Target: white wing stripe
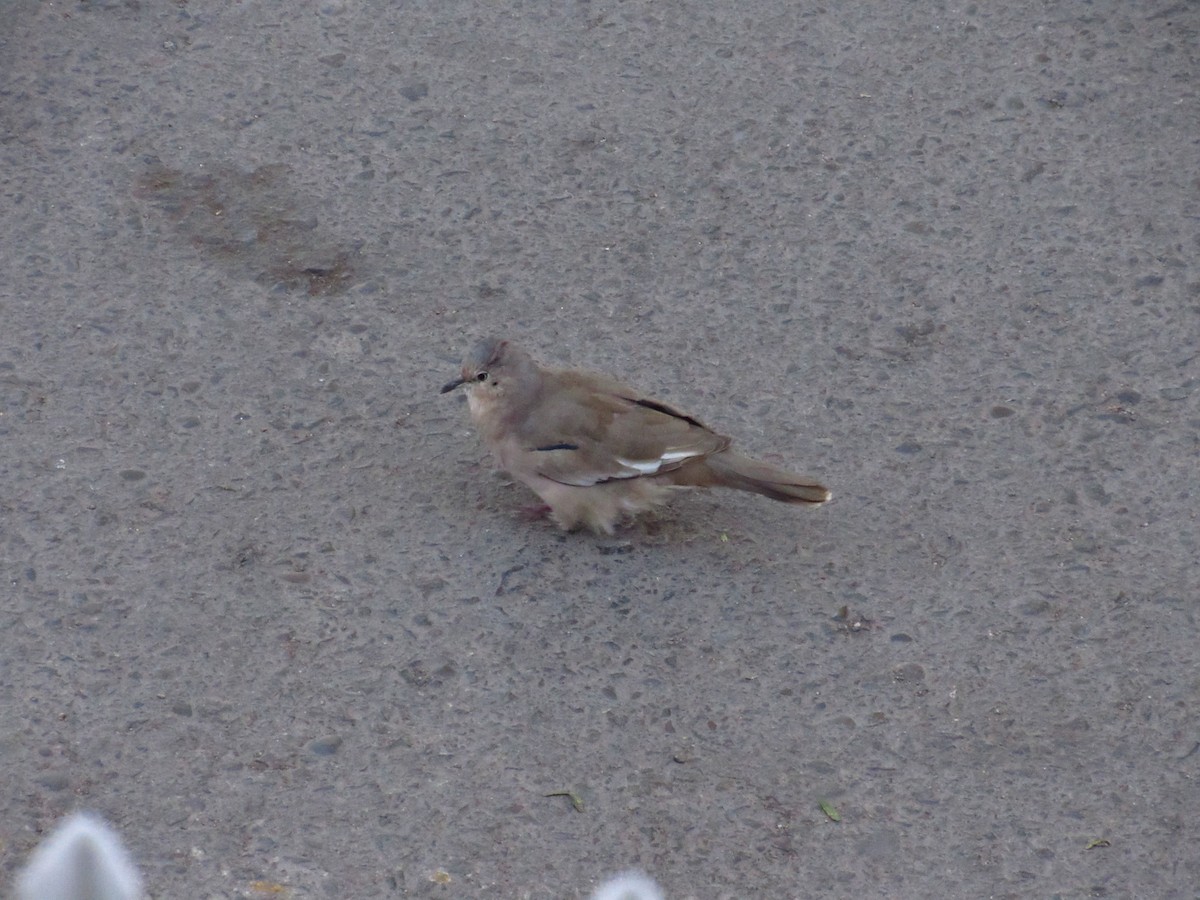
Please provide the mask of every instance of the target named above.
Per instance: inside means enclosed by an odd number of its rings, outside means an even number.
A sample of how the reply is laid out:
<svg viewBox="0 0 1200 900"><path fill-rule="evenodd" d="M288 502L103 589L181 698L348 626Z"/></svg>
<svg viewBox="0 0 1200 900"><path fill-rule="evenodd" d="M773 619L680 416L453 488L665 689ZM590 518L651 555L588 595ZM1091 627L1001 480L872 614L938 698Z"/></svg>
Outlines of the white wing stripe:
<svg viewBox="0 0 1200 900"><path fill-rule="evenodd" d="M626 468L635 470L643 474L648 474L656 472L662 465L662 460L648 461L644 462L627 460L619 457L615 459L620 465Z"/></svg>
<svg viewBox="0 0 1200 900"><path fill-rule="evenodd" d="M690 451L670 451L662 455L659 459L647 461L628 460L620 457L615 458L617 462L625 468L632 469L642 474L652 474L658 471L664 465L697 456L697 453Z"/></svg>
<svg viewBox="0 0 1200 900"><path fill-rule="evenodd" d="M699 455L694 451L688 451L670 451L662 455L661 461L667 463L690 458Z"/></svg>

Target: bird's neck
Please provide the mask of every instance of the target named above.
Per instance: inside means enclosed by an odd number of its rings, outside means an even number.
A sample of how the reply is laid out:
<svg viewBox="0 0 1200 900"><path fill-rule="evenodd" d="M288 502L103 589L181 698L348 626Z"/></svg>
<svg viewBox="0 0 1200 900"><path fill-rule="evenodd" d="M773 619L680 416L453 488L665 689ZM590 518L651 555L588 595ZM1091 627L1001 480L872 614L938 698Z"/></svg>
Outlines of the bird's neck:
<svg viewBox="0 0 1200 900"><path fill-rule="evenodd" d="M506 385L502 394L479 389L468 392L468 404L471 416L482 436L489 442L498 441L503 436L522 432L527 418L532 410L540 403L544 382L540 372L533 371L522 374L520 381L515 380Z"/></svg>

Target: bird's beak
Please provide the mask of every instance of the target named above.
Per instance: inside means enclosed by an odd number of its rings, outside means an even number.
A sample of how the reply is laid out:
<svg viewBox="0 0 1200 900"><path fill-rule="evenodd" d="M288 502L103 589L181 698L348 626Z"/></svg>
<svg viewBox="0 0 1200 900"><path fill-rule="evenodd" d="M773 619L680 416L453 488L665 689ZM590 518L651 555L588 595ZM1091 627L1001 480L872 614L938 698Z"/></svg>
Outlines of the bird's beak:
<svg viewBox="0 0 1200 900"><path fill-rule="evenodd" d="M455 389L465 383L466 379L460 377L447 383L440 389L440 393L445 394Z"/></svg>

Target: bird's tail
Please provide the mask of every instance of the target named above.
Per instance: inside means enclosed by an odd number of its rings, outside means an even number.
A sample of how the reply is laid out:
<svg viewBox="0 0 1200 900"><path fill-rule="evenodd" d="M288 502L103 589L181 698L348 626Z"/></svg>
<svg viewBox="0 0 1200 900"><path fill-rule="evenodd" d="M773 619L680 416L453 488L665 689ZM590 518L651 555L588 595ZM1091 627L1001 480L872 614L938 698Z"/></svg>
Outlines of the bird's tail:
<svg viewBox="0 0 1200 900"><path fill-rule="evenodd" d="M706 466L711 476L707 484L756 493L781 502L814 505L819 505L829 500L832 495L828 489L810 477L797 475L726 449L705 459Z"/></svg>

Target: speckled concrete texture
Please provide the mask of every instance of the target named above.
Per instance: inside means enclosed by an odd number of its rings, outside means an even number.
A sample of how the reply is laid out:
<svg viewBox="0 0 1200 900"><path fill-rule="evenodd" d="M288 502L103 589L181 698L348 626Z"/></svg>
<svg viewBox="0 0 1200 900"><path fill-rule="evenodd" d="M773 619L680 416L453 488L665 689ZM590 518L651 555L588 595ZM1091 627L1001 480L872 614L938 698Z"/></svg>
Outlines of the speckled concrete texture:
<svg viewBox="0 0 1200 900"><path fill-rule="evenodd" d="M118 826L156 898L579 898L618 869L644 868L673 900L834 897L1196 897L1200 757L1200 476L1200 7L1196 3L648 2L10 2L0 43L0 473L0 554L7 588L0 625L0 885L7 885L42 833L70 809L94 809ZM518 514L533 495L493 473L459 398L438 395L470 341L509 334L545 361L610 371L734 436L742 450L823 478L836 496L815 513L733 493L691 494L614 539L560 532Z"/></svg>

